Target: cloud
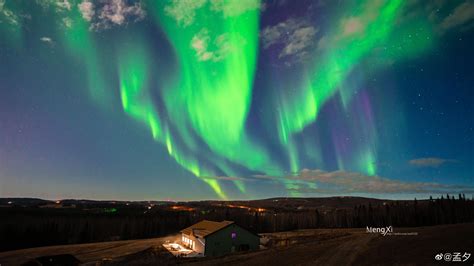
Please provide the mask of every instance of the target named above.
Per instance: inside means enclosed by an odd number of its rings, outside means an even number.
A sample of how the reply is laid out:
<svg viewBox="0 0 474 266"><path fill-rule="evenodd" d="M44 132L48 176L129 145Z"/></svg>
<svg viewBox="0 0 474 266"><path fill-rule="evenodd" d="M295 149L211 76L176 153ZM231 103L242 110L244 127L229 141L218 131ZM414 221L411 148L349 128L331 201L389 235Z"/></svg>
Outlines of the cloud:
<svg viewBox="0 0 474 266"><path fill-rule="evenodd" d="M194 50L199 61L212 61L216 62L224 59L227 54L231 52L232 47L227 35L225 33L217 36L216 38L212 40L208 30L207 29L203 29L193 37L191 41L191 48ZM214 49L210 49L211 45Z"/></svg>
<svg viewBox="0 0 474 266"><path fill-rule="evenodd" d="M78 4L78 7L80 12L82 16L85 20L90 22L92 19L95 13L94 8L94 4L91 2L87 0L84 0L82 3Z"/></svg>
<svg viewBox="0 0 474 266"><path fill-rule="evenodd" d="M304 169L296 175L286 177L281 180L289 184L294 183L299 184L289 189L298 193L321 193L344 194L364 193L377 194L390 194L413 193L447 193L460 192L469 193L474 192L474 186L454 185L441 184L432 182L408 182L376 176L371 176L360 173L344 171L336 171L328 172L318 169L314 170ZM254 176L254 178L267 181L272 180L271 176Z"/></svg>
<svg viewBox="0 0 474 266"><path fill-rule="evenodd" d="M350 36L350 35L359 33L363 32L364 28L364 25L361 19L362 18L354 17L350 17L344 21L342 26L343 28L343 35L346 36Z"/></svg>
<svg viewBox="0 0 474 266"><path fill-rule="evenodd" d="M72 19L67 17L65 18L63 18L62 21L62 25L67 28L71 28L73 23Z"/></svg>
<svg viewBox="0 0 474 266"><path fill-rule="evenodd" d="M170 4L164 9L167 14L172 17L177 21L178 25L185 26L189 26L194 22L195 18L196 10L203 6L206 2L206 0L172 0Z"/></svg>
<svg viewBox="0 0 474 266"><path fill-rule="evenodd" d="M58 0L57 2L56 0L56 5L59 10L64 10L71 11L72 6L71 3L70 4L68 0Z"/></svg>
<svg viewBox="0 0 474 266"><path fill-rule="evenodd" d="M58 17L58 24L62 27L71 28L73 24L73 20L69 17L72 10L76 7L76 3L81 0L36 0L36 3L41 7L46 10L47 9L54 11ZM83 13L81 9L82 3L77 5L79 12ZM90 2L87 0L83 0L83 2Z"/></svg>
<svg viewBox="0 0 474 266"><path fill-rule="evenodd" d="M282 57L296 55L300 57L308 52L306 49L312 45L314 37L317 31L314 27L310 26L306 26L295 30L292 35L290 40L283 49L279 56Z"/></svg>
<svg viewBox="0 0 474 266"><path fill-rule="evenodd" d="M451 159L446 159L433 157L429 157L427 158L423 158L413 159L409 161L409 164L419 167L438 167L444 164L449 163L454 163L459 161Z"/></svg>
<svg viewBox="0 0 474 266"><path fill-rule="evenodd" d="M123 0L108 0L99 2L100 5L95 4L89 0L83 0L78 6L78 8L84 20L85 20L91 23L90 29L99 30L111 28L113 26L119 26L126 24L130 21L141 21L145 16L145 12L142 8L141 2L137 1L131 2Z"/></svg>
<svg viewBox="0 0 474 266"><path fill-rule="evenodd" d="M130 18L135 18L135 20L140 20L144 18L145 14L144 10L142 8L140 3L138 2L132 5L127 5L124 0L113 0L109 1L109 3L104 5L98 19L101 19L101 24L107 24L111 23L112 24L121 25L126 22Z"/></svg>
<svg viewBox="0 0 474 266"><path fill-rule="evenodd" d="M56 12L62 12L69 11L72 9L72 5L70 1L71 0L36 0L36 3L42 7L43 8L54 8Z"/></svg>
<svg viewBox="0 0 474 266"><path fill-rule="evenodd" d="M315 37L318 29L311 25L306 20L298 20L291 18L272 26L269 26L263 29L261 35L264 49L267 49L274 45L283 46L278 56L280 58L295 58L299 60L304 58L315 43Z"/></svg>
<svg viewBox="0 0 474 266"><path fill-rule="evenodd" d="M40 39L41 41L46 43L50 45L53 45L54 43L54 41L49 37L43 36L45 37L41 37Z"/></svg>
<svg viewBox="0 0 474 266"><path fill-rule="evenodd" d="M61 9L70 11L72 7L69 1L67 0L60 1L58 0L56 3L57 7Z"/></svg>
<svg viewBox="0 0 474 266"><path fill-rule="evenodd" d="M440 25L440 28L445 31L453 28L459 26L463 25L468 22L474 19L474 2L469 0L462 3L455 8L447 17L443 19Z"/></svg>
<svg viewBox="0 0 474 266"><path fill-rule="evenodd" d="M12 12L11 10L6 7L5 6L5 0L0 0L0 23L3 21L11 25L18 26L19 24L19 17Z"/></svg>
<svg viewBox="0 0 474 266"><path fill-rule="evenodd" d="M451 4L456 1L442 0L429 1L411 0L406 3L403 14L401 16L399 21L410 23L410 21L415 21L422 17L427 17L429 21L433 24L438 34L443 34L451 30L458 30L462 31L470 29L474 26L474 2L469 0L463 1L457 1L456 6Z"/></svg>
<svg viewBox="0 0 474 266"><path fill-rule="evenodd" d="M362 11L359 15L355 16L349 16L343 17L338 21L337 21L335 26L334 26L337 30L320 38L317 45L317 50L334 49L333 44L338 43L341 41L350 40L354 38L361 37L365 34L367 27L375 20L379 17L381 8L381 6L386 2L382 1L368 1L363 7Z"/></svg>

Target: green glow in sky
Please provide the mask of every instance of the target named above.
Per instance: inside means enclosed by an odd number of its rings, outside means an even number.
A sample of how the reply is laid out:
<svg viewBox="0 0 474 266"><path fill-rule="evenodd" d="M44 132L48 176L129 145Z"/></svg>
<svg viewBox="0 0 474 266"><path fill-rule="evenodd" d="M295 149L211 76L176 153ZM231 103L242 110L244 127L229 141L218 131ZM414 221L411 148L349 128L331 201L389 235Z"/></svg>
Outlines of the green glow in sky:
<svg viewBox="0 0 474 266"><path fill-rule="evenodd" d="M182 166L199 178L204 175L211 176L211 172L201 168L196 160L191 158L177 148L167 127L160 120L159 115L155 108L150 91L150 65L149 58L151 58L149 51L146 49L145 42L134 39L134 41L127 40L127 44L122 45L117 53L118 61L118 72L120 80L120 94L123 110L129 115L138 121L145 124L149 129L154 139L165 144L168 153ZM226 198L225 194L217 181L209 178L200 178L205 182L214 190L219 197Z"/></svg>
<svg viewBox="0 0 474 266"><path fill-rule="evenodd" d="M18 16L19 3L15 1L10 1L0 0L0 35L13 47L18 48L22 46L22 39L23 35L22 28L23 17Z"/></svg>
<svg viewBox="0 0 474 266"><path fill-rule="evenodd" d="M137 120L146 124L150 129L154 139L160 139L163 135L161 122L159 120L158 114L156 113L148 87L149 72L147 59L149 58L145 49L139 45L125 46L117 54L119 59L119 67L118 71L120 79L120 94L123 108L125 112ZM167 141L168 150L171 154L170 149L169 138Z"/></svg>
<svg viewBox="0 0 474 266"><path fill-rule="evenodd" d="M248 10L242 10L231 1L215 2L197 1L184 7L180 1L174 1L169 6L155 5L160 25L163 25L176 52L179 65L179 71L175 82L163 91L165 104L172 121L179 130L184 139L189 139L188 129L191 128L208 146L210 150L228 160L254 170L274 173L279 166L273 165L266 151L248 137L245 128L245 124L250 106L258 47L259 31L259 10L255 8ZM192 19L200 23L191 23L190 18L173 16L173 12L181 8L183 14L192 13ZM235 182L236 186L243 192L244 188L241 183ZM257 8L259 2L255 0Z"/></svg>
<svg viewBox="0 0 474 266"><path fill-rule="evenodd" d="M69 52L75 59L84 64L87 73L88 89L93 100L102 107L110 106L111 104L112 89L109 83L107 85L104 79L104 74L102 70L97 46L93 37L93 33L90 29L90 23L84 20L79 10L72 10L70 16L66 18L58 17L61 22L59 26L64 34L63 36Z"/></svg>
<svg viewBox="0 0 474 266"><path fill-rule="evenodd" d="M361 7L352 17L357 23L347 21L341 25L334 34L330 35L327 41L331 43L331 47L324 47L325 41L321 42L319 49L326 49L322 58L315 58L313 74L309 78L307 85L298 95L289 101L281 104L280 120L279 127L280 137L285 144L289 135L299 132L310 123L314 122L321 107L337 90L346 77L356 64L376 46L385 41L388 37L394 26L395 20L400 9L403 1L399 0L395 0L383 5L381 0L376 6L370 6L377 2L371 1L366 1Z"/></svg>
<svg viewBox="0 0 474 266"><path fill-rule="evenodd" d="M85 77L84 82L90 97L101 108L110 111L120 110L131 120L147 129L154 140L163 145L164 149L177 163L201 180L221 198L228 198L228 192L222 184L228 181L239 193L249 193L247 178L251 179L257 175L271 176L292 193L301 188L316 188L314 183L287 177L298 174L309 164L319 169L328 170L331 161L338 170L354 170L370 175L377 175L378 137L369 102L360 109L367 113L354 115L353 120L347 119L324 125L331 136L327 146L319 136L303 135L303 131L318 122L318 114L330 99L340 100L341 109L349 115L356 98L354 92L361 87L351 84L351 74L362 68L367 73L375 73L399 59L413 57L423 53L433 46L433 25L424 18L416 18L405 24L400 23L405 4L403 0L382 1L362 0L347 4L335 13L328 28L308 20L314 28L314 45L308 53L308 60L286 73L259 62L259 53L266 49L260 42L263 27L271 27L274 22L261 24L261 0L173 0L163 1L145 0L134 3L129 8L140 6L150 20L131 30L136 20L125 21L125 10L109 16L114 20L124 16L122 23L107 21L103 3L94 4L96 13L87 19L77 0L59 10L57 1L38 1L44 9L48 8L55 27L34 39L54 47L56 53L65 52L67 62L74 62L73 69ZM17 48L23 45L25 30L23 23L27 19L20 16L27 4L0 0L0 32L9 46ZM347 136L339 133L345 130L354 137L349 148L343 142ZM263 74L275 72L284 74L278 77L270 75L260 78L260 63ZM113 25L105 29L98 29L97 21ZM327 158L324 150L326 146L334 148ZM341 129L335 127L340 124L348 127ZM114 39L114 43L103 42Z"/></svg>
<svg viewBox="0 0 474 266"><path fill-rule="evenodd" d="M180 77L174 86L165 91L165 102L169 111L181 129L186 122L190 124L195 131L214 152L248 168L258 170L270 166L267 154L247 137L245 130L245 122L250 106L253 78L255 70L258 45L258 30L259 10L249 10L241 13L226 15L224 11L215 10L214 6L206 2L202 7L195 9L195 20L200 23L184 25L165 12L160 14L160 18L163 23L171 41L176 50L180 66ZM182 112L189 114L184 117ZM181 34L174 34L177 30ZM222 7L228 7L224 3Z"/></svg>
<svg viewBox="0 0 474 266"><path fill-rule="evenodd" d="M304 75L299 89L292 94L277 99L278 113L277 112L278 130L281 143L286 146L290 154L290 166L297 165L295 151L291 143L292 135L299 133L307 126L316 121L319 112L324 105L336 92L340 92L342 102L346 107L354 93L343 83L353 69L367 58L372 58L380 64L370 65L371 71L387 66L398 59L413 56L427 50L432 44L432 29L425 23L421 21L400 27L398 21L403 5L403 1L397 0L388 2L378 1L360 1L352 13L345 15L346 19L339 21L339 25L334 31L327 34L320 39L316 48L316 56L312 63L312 71ZM371 175L376 174L375 160L377 135L369 122L366 129L360 129L368 137L369 141L361 148L363 155L362 159L363 163L358 163L356 167L361 171ZM339 169L344 169L345 164L341 156L336 154Z"/></svg>

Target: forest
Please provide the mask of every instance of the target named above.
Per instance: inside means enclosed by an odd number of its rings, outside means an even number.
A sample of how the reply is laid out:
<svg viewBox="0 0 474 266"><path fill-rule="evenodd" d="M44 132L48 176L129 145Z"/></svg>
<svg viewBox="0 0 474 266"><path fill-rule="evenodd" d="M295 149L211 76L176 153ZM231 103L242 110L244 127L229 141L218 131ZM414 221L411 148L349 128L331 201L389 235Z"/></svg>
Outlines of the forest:
<svg viewBox="0 0 474 266"><path fill-rule="evenodd" d="M0 208L0 239L0 251L12 250L40 246L149 238L164 236L176 233L182 229L204 219L217 221L231 220L245 228L257 233L273 232L315 228L356 228L392 226L396 228L474 222L474 200L468 199L460 193L457 197L448 195L434 199L416 200L371 200L358 202L350 197L334 206L329 206L318 204L295 208L291 204L286 207L279 205L272 206L266 201L254 201L244 206L245 201L241 201L239 206L224 203L200 202L156 205L152 207L140 205L131 206L125 205L117 205L113 208L104 205L94 208L79 205L74 208L54 208L24 207ZM291 198L285 201L292 202Z"/></svg>

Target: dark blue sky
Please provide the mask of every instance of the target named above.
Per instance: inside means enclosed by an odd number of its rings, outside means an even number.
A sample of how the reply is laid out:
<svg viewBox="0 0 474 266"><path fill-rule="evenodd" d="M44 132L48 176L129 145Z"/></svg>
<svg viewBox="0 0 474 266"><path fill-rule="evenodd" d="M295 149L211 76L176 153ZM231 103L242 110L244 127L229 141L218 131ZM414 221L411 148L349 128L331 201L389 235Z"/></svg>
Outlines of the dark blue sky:
<svg viewBox="0 0 474 266"><path fill-rule="evenodd" d="M270 1L220 2L209 0L156 2L119 0L99 1L7 1L0 1L0 197L11 197L190 200L199 199L246 199L282 196L358 195L387 198L408 198L451 193L474 193L474 91L474 5L472 1L392 2L374 1Z"/></svg>

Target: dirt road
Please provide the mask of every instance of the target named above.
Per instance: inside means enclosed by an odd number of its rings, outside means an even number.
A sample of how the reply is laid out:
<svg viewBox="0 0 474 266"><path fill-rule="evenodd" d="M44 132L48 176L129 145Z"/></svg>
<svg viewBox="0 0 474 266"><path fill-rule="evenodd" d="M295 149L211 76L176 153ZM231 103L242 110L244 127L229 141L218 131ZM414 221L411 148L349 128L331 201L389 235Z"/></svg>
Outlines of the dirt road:
<svg viewBox="0 0 474 266"><path fill-rule="evenodd" d="M137 240L119 241L96 243L72 245L67 245L44 247L19 250L0 253L0 265L4 266L13 265L18 265L34 258L47 255L68 254L72 254L82 262L85 263L99 261L106 257L111 259L136 253L151 247L159 246L167 240L174 240L178 237L178 235L166 237L149 239Z"/></svg>

